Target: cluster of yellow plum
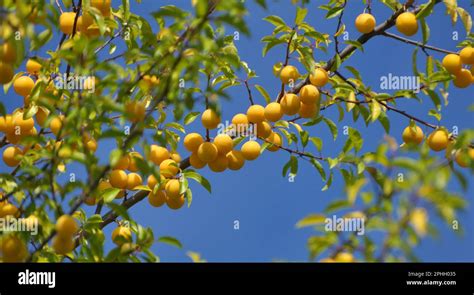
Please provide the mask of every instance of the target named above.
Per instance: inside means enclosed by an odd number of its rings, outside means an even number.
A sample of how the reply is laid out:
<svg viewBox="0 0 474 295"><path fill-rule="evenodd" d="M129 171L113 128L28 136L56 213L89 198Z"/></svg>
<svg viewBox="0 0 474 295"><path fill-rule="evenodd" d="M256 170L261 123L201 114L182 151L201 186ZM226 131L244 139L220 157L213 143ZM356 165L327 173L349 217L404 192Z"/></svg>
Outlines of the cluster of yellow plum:
<svg viewBox="0 0 474 295"><path fill-rule="evenodd" d="M431 150L438 152L446 149L445 157L452 160L453 155L456 163L461 167L468 167L470 161L474 161L474 149L470 147L462 149L454 150L453 146L455 142L451 137L446 129L442 128L439 128L435 130L427 137L426 142ZM415 125L416 126L408 126L403 130L402 138L405 144L419 145L423 142L424 136L423 130L419 127Z"/></svg>
<svg viewBox="0 0 474 295"><path fill-rule="evenodd" d="M448 54L443 58L442 63L446 70L450 73L456 77L453 81L453 85L459 88L465 88L469 86L474 83L474 47L468 46L462 49L458 54ZM470 70L463 67L463 65L470 66Z"/></svg>
<svg viewBox="0 0 474 295"><path fill-rule="evenodd" d="M76 12L65 12L60 15L59 22L59 27L61 31L65 34L70 35L74 32L74 23L76 22L76 33L78 36L82 34L88 37L96 37L100 35L100 31L98 25L89 11L83 11L82 15L78 17L76 21ZM111 0L90 0L91 7L95 8L99 10L103 17L107 18L111 17Z"/></svg>
<svg viewBox="0 0 474 295"><path fill-rule="evenodd" d="M415 13L409 12L403 12L396 18L395 25L398 31L403 34L407 36L411 36L417 33L418 29L418 24ZM361 33L366 34L370 33L374 30L376 25L376 21L375 17L371 14L367 13L362 13L356 18L355 23L356 29Z"/></svg>

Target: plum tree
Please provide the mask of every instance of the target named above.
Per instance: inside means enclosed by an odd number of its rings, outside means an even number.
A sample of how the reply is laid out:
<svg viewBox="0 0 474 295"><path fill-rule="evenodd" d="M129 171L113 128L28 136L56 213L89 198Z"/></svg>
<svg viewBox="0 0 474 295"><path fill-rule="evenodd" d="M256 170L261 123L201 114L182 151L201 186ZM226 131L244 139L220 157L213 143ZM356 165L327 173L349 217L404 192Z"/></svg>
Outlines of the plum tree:
<svg viewBox="0 0 474 295"><path fill-rule="evenodd" d="M0 179L0 217L35 217L28 221L43 225L38 235L2 233L2 261L63 261L66 256L73 261L158 261L151 248L160 229L145 227L138 215L127 212L144 199L156 210L176 210L191 206L195 181L210 192L213 174L234 172L235 177L245 177L245 169L269 169L258 165L261 159L288 158L281 171L290 183L304 163L314 168L316 175L303 175L323 184L324 192L341 183L342 197L328 198L327 210L304 217L296 226L313 228L319 232L308 239L309 258L324 262L401 261L414 259L413 246L433 232L430 221L435 213L449 226L468 201L450 187L456 181L463 189L469 185L466 176L474 171L474 132L468 125L461 130L448 125L444 115L448 107L461 101L460 93L471 94L474 80L474 39L471 32L472 22L468 7L460 1L381 1L380 5L343 0L329 1L317 7L338 25L333 33L326 30L333 23L321 18L314 28L307 0L293 1L296 13L294 21L274 15L263 19L275 28L261 39L263 55L282 53L268 69L268 73L254 69L239 50L237 33L248 35L252 31L244 17L250 5L269 6L271 1L192 1L192 9L187 10L172 1L157 8L150 20L133 12L134 3L106 0L48 2L39 0L35 4L25 3L19 10L16 1L6 1L0 25L0 83L6 95L0 102L0 144L4 164ZM372 57L374 48L383 52L378 46L393 46L390 42L403 42L402 52L414 46L412 69L420 84L418 89L396 89L384 92L378 90L358 67L379 67ZM461 20L467 32L452 50L430 45L430 23L434 13L444 7L453 24ZM369 233L359 236L320 230L321 220L334 211L345 216L362 219L384 235L383 241ZM82 78L81 87L58 87L57 77ZM363 126L385 132L384 136L368 138L362 130ZM114 222L117 226L106 239L102 230ZM358 9L356 18L348 19L347 9ZM408 100L421 105L404 109ZM375 46L365 46L378 38L383 39ZM400 64L409 65L399 54Z"/></svg>

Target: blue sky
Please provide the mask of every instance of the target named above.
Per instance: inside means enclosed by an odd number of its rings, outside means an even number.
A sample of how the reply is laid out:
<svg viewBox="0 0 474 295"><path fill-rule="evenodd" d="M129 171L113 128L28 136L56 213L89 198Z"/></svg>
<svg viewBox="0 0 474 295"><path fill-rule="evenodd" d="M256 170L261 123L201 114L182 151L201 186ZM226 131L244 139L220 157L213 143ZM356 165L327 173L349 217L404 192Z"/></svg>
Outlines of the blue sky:
<svg viewBox="0 0 474 295"><path fill-rule="evenodd" d="M324 184L319 175L309 164L301 161L298 175L292 184L281 176L281 169L288 159L287 152L270 153L266 151L258 160L246 163L242 170L215 174L206 168L200 172L212 182L212 195L196 184L192 183L193 202L191 207L173 211L165 207L153 208L145 201L132 208L131 213L142 225L153 227L156 236L174 236L180 240L185 249L179 249L158 242L153 248L163 261L190 261L184 253L188 250L199 252L207 261L247 261L254 262L278 260L303 261L308 260L307 239L315 232L311 229L295 229L296 222L307 214L321 212L330 201L344 198L343 183L338 173L332 186L328 191L320 192ZM279 90L280 80L272 75L272 65L284 59L284 47L273 49L264 59L261 54L262 44L259 39L271 33L273 26L261 19L273 13L292 23L296 8L287 1L269 1L269 10L265 11L250 1L246 1L250 13L246 18L252 34L250 38L240 35L241 39L235 42L241 56L259 76L253 83L263 85L273 98ZM412 75L411 57L414 46L378 36L364 46L365 54L358 51L344 64L358 68L367 85L373 85L376 92L382 75ZM459 237L443 223L435 219L435 225L441 231L438 239L427 238L416 248L416 252L422 261L474 261L474 219L471 205L460 216L461 226L465 227L465 236ZM449 106L443 109L442 124L448 127L472 128L472 114L467 109L472 103L473 87L462 90L451 88ZM455 51L457 42L451 39L453 30L458 30L461 41L465 36L464 27L459 23L452 27L442 5L438 5L434 14L428 20L431 30L430 44ZM234 114L247 111L248 101L244 86L232 88L229 93L232 98L231 102L223 102L223 118L230 119ZM336 20L325 20L323 11L316 6L327 1L311 1L307 19L318 31L330 33L335 32ZM346 139L341 135L335 144L326 126L318 125L310 128L310 133L324 139L323 155L334 157ZM382 142L384 131L379 123L367 128L359 124L355 126L365 138L364 151L373 150ZM356 39L358 35L353 25L354 18L363 11L362 1L350 1L343 17L351 39ZM422 104L415 101L401 102L398 107L434 123L435 119L426 115L432 104L427 97ZM141 4L131 1L132 11L151 19L150 12L158 9L165 1L143 0ZM408 123L408 119L390 112L391 128L390 134L400 140L402 130ZM379 22L385 20L392 12L386 7L373 0L373 13ZM111 147L109 143L99 142L99 157L106 160ZM19 96L14 99L2 99L9 112L18 106ZM315 59L327 61L334 52L331 45L328 56L319 50ZM184 8L190 8L190 0L167 1ZM337 121L337 109L326 110L324 115ZM471 187L464 197L472 203L473 189ZM340 134L344 125L352 126L350 120L338 123ZM263 98L254 90L256 103L264 104ZM197 119L188 131L199 130ZM234 230L234 220L239 220L240 230ZM451 185L449 189L463 193L458 186ZM303 71L303 67L294 60L289 61ZM106 228L106 235L110 236L113 225ZM1 162L0 171L10 171ZM442 59L442 54L433 53L434 58ZM412 38L421 40L421 32ZM7 98L16 96L11 90ZM424 64L424 60L420 54L420 64ZM472 176L465 173L471 182ZM50 44L58 44L54 39Z"/></svg>

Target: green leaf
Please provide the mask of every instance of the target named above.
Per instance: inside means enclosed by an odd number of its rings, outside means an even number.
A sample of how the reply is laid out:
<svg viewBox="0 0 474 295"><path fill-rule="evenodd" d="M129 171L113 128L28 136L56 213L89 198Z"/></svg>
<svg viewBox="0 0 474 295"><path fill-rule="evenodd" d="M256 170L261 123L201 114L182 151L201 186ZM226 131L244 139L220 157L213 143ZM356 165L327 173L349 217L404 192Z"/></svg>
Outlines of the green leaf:
<svg viewBox="0 0 474 295"><path fill-rule="evenodd" d="M429 2L421 5L421 10L416 14L416 18L418 19L422 19L428 16L432 13L435 2L434 0L430 0Z"/></svg>
<svg viewBox="0 0 474 295"><path fill-rule="evenodd" d="M326 123L330 130L333 136L334 141L336 140L338 133L337 127L335 123L331 120L325 117L323 117L323 121Z"/></svg>
<svg viewBox="0 0 474 295"><path fill-rule="evenodd" d="M339 7L335 7L331 9L330 9L326 15L326 19L330 19L336 17L341 14L344 8L341 6L337 6Z"/></svg>
<svg viewBox="0 0 474 295"><path fill-rule="evenodd" d="M208 180L204 177L195 171L193 170L187 170L183 173L186 178L189 178L194 180L200 184L210 193L211 193L211 186Z"/></svg>
<svg viewBox="0 0 474 295"><path fill-rule="evenodd" d="M101 194L101 196L105 203L109 203L112 202L121 191L121 189L115 188L106 188Z"/></svg>
<svg viewBox="0 0 474 295"><path fill-rule="evenodd" d="M318 225L324 223L326 218L327 217L321 214L311 214L298 221L297 225L296 223L296 228L301 228L305 227Z"/></svg>
<svg viewBox="0 0 474 295"><path fill-rule="evenodd" d="M295 19L295 23L296 25L300 25L304 20L308 12L309 11L305 8L302 8L298 6L297 9L297 11Z"/></svg>
<svg viewBox="0 0 474 295"><path fill-rule="evenodd" d="M271 15L262 19L274 25L275 26L284 26L288 27L287 25L281 17L275 15Z"/></svg>
<svg viewBox="0 0 474 295"><path fill-rule="evenodd" d="M254 84L255 87L264 98L267 104L271 102L271 99L267 91L261 86L256 84L255 86Z"/></svg>
<svg viewBox="0 0 474 295"><path fill-rule="evenodd" d="M192 112L188 114L187 114L184 119L184 123L185 125L189 125L191 123L202 113L200 112Z"/></svg>
<svg viewBox="0 0 474 295"><path fill-rule="evenodd" d="M180 249L184 248L183 247L179 240L173 237L169 236L163 236L158 239L158 242L161 242L169 245L174 246Z"/></svg>

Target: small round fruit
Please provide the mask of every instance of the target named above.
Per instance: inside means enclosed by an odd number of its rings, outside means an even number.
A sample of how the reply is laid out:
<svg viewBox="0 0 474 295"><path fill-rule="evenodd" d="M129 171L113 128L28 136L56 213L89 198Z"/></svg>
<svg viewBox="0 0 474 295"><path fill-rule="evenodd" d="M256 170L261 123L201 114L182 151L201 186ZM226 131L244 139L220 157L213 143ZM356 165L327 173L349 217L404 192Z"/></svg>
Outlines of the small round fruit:
<svg viewBox="0 0 474 295"><path fill-rule="evenodd" d="M112 170L109 177L110 184L115 188L123 189L127 188L128 181L128 177L126 172L123 170Z"/></svg>
<svg viewBox="0 0 474 295"><path fill-rule="evenodd" d="M354 262L354 258L352 254L351 253L343 252L339 252L334 258L335 261L338 262L343 262L347 263L350 262Z"/></svg>
<svg viewBox="0 0 474 295"><path fill-rule="evenodd" d="M3 153L3 160L6 165L10 167L14 167L18 165L21 161L21 158L23 154L21 150L18 147L14 146L10 146L5 149Z"/></svg>
<svg viewBox="0 0 474 295"><path fill-rule="evenodd" d="M271 126L268 122L265 121L257 124L256 125L256 133L258 137L262 138L266 138L270 135L272 131L272 127Z"/></svg>
<svg viewBox="0 0 474 295"><path fill-rule="evenodd" d="M8 83L13 79L14 73L13 67L9 64L0 62L0 84L6 84Z"/></svg>
<svg viewBox="0 0 474 295"><path fill-rule="evenodd" d="M50 128L52 133L57 136L62 128L63 124L64 117L61 115L62 116L57 116L53 118L50 122Z"/></svg>
<svg viewBox="0 0 474 295"><path fill-rule="evenodd" d="M73 238L70 236L67 237L55 236L52 241L52 247L57 254L61 255L65 255L73 251L75 247L75 243Z"/></svg>
<svg viewBox="0 0 474 295"><path fill-rule="evenodd" d="M228 168L231 170L238 170L242 168L245 162L245 159L241 151L235 150L233 150L226 155L226 156L228 160Z"/></svg>
<svg viewBox="0 0 474 295"><path fill-rule="evenodd" d="M226 154L219 154L215 160L211 162L208 163L209 168L214 172L221 172L225 171L228 167L228 160L226 156Z"/></svg>
<svg viewBox="0 0 474 295"><path fill-rule="evenodd" d="M166 202L167 206L171 209L175 210L179 209L184 205L185 201L184 195L182 195L177 198L173 198L167 197Z"/></svg>
<svg viewBox="0 0 474 295"><path fill-rule="evenodd" d="M112 233L112 240L116 245L120 246L125 243L133 241L132 240L132 233L129 227L122 226L118 226Z"/></svg>
<svg viewBox="0 0 474 295"><path fill-rule="evenodd" d="M319 105L312 103L309 104L301 103L299 114L302 118L312 118L318 115L319 111Z"/></svg>
<svg viewBox="0 0 474 295"><path fill-rule="evenodd" d="M268 150L272 152L278 151L280 147L282 144L282 139L280 134L275 132L272 132L268 138L266 139L271 145L267 147L267 151Z"/></svg>
<svg viewBox="0 0 474 295"><path fill-rule="evenodd" d="M299 77L300 75L297 68L293 66L289 65L283 68L280 73L280 78L282 82L282 83L287 84L291 82L295 82Z"/></svg>
<svg viewBox="0 0 474 295"><path fill-rule="evenodd" d="M315 86L320 87L322 87L327 84L329 80L329 76L326 70L322 68L318 68L314 70L314 71L310 76L310 83Z"/></svg>
<svg viewBox="0 0 474 295"><path fill-rule="evenodd" d="M21 76L15 80L13 84L14 90L16 93L24 97L30 94L35 85L34 81L29 77L27 76Z"/></svg>
<svg viewBox="0 0 474 295"><path fill-rule="evenodd" d="M7 203L0 207L0 218L4 218L8 216L18 217L20 214L19 208L10 203Z"/></svg>
<svg viewBox="0 0 474 295"><path fill-rule="evenodd" d="M473 65L474 63L474 48L470 46L467 46L460 51L460 58L462 63L465 64Z"/></svg>
<svg viewBox="0 0 474 295"><path fill-rule="evenodd" d="M149 193L148 198L149 203L154 207L160 207L165 204L166 200L166 193L162 190L157 190L154 194L153 191Z"/></svg>
<svg viewBox="0 0 474 295"><path fill-rule="evenodd" d="M171 151L170 154L170 158L176 162L176 163L180 163L182 159L180 154L179 153L175 151Z"/></svg>
<svg viewBox="0 0 474 295"><path fill-rule="evenodd" d="M191 134L187 134L184 139L184 145L185 149L193 153L197 151L199 147L204 141L204 140L200 134L196 133L189 133Z"/></svg>
<svg viewBox="0 0 474 295"><path fill-rule="evenodd" d="M217 127L219 124L221 119L215 111L211 109L208 109L203 112L201 117L201 121L204 127L211 130L217 128Z"/></svg>
<svg viewBox="0 0 474 295"><path fill-rule="evenodd" d="M0 250L2 261L10 263L15 262L21 262L25 260L27 256L28 252L27 248L24 242L16 236L12 235L4 236L1 240L1 248Z"/></svg>
<svg viewBox="0 0 474 295"><path fill-rule="evenodd" d="M61 31L65 34L69 34L68 35L73 33L74 23L76 15L76 13L72 12L65 12L61 14L59 20L59 27Z"/></svg>
<svg viewBox="0 0 474 295"><path fill-rule="evenodd" d="M259 105L253 105L249 107L247 111L247 117L249 122L254 123L259 123L265 120L265 109L263 106Z"/></svg>
<svg viewBox="0 0 474 295"><path fill-rule="evenodd" d="M166 182L165 189L166 195L171 198L176 198L180 196L180 192L181 184L179 180L177 179L171 179Z"/></svg>
<svg viewBox="0 0 474 295"><path fill-rule="evenodd" d="M178 165L175 161L171 159L167 159L162 162L159 167L160 167L160 174L168 178L173 177L178 174L179 170L179 166Z"/></svg>
<svg viewBox="0 0 474 295"><path fill-rule="evenodd" d="M137 158L139 159L143 159L142 155L140 153L136 152L130 152L129 155L129 161L128 170L132 172L137 172L139 169L137 163Z"/></svg>
<svg viewBox="0 0 474 295"><path fill-rule="evenodd" d="M72 216L68 215L61 215L63 216L59 217L56 223L55 228L56 231L58 236L65 237L71 237L77 232L79 228L75 220Z"/></svg>
<svg viewBox="0 0 474 295"><path fill-rule="evenodd" d="M91 7L97 8L101 13L104 17L106 17L110 16L111 4L112 0L91 0L90 5L91 3Z"/></svg>
<svg viewBox="0 0 474 295"><path fill-rule="evenodd" d="M149 175L149 177L147 179L147 185L150 189L154 189L154 187L158 184L158 180L156 179L154 175ZM161 184L161 181L165 179L164 177L160 175L161 180L160 182Z"/></svg>
<svg viewBox="0 0 474 295"><path fill-rule="evenodd" d="M285 94L280 103L283 113L287 115L293 115L297 114L300 108L300 100L298 96L294 94Z"/></svg>
<svg viewBox="0 0 474 295"><path fill-rule="evenodd" d="M455 76L455 80L454 78L453 83L456 87L461 88L465 88L471 85L473 79L472 75L470 71L466 69L461 69Z"/></svg>
<svg viewBox="0 0 474 295"><path fill-rule="evenodd" d="M234 116L231 121L233 126L235 127L233 128L239 132L240 132L244 133L248 128L249 121L246 115L244 114L239 113Z"/></svg>
<svg viewBox="0 0 474 295"><path fill-rule="evenodd" d="M132 172L133 173L128 174L127 177L127 188L128 190L132 190L136 187L142 185L142 179L140 175Z"/></svg>
<svg viewBox="0 0 474 295"><path fill-rule="evenodd" d="M259 143L255 141L249 141L242 145L241 150L242 154L245 159L250 161L254 160L258 158L260 154L260 150L261 148Z"/></svg>
<svg viewBox="0 0 474 295"><path fill-rule="evenodd" d="M190 163L190 164L193 168L200 169L206 166L206 162L201 161L197 155L197 153L192 153L189 159Z"/></svg>
<svg viewBox="0 0 474 295"><path fill-rule="evenodd" d="M229 135L225 134L220 134L215 137L213 142L217 148L219 154L225 155L230 151L232 150L233 146L233 141L231 137Z"/></svg>
<svg viewBox="0 0 474 295"><path fill-rule="evenodd" d="M128 169L130 162L130 160L129 155L123 155L117 162L113 168L113 169L120 170L124 170Z"/></svg>
<svg viewBox="0 0 474 295"><path fill-rule="evenodd" d="M404 130L402 136L403 141L407 144L420 144L423 140L424 135L422 130L419 126L414 126L414 128L407 126Z"/></svg>
<svg viewBox="0 0 474 295"><path fill-rule="evenodd" d="M407 36L411 36L417 33L418 29L418 23L415 14L410 12L404 12L397 17L396 22L396 26L398 30L398 31Z"/></svg>
<svg viewBox="0 0 474 295"><path fill-rule="evenodd" d="M136 123L144 120L146 115L146 106L145 102L139 101L130 101L125 104L125 111L129 120L134 123Z"/></svg>
<svg viewBox="0 0 474 295"><path fill-rule="evenodd" d="M467 150L465 149L457 150L454 157L457 164L461 167L465 168L469 166L469 158L470 160L470 161L474 161L474 149L472 148L468 148Z"/></svg>
<svg viewBox="0 0 474 295"><path fill-rule="evenodd" d="M300 94L300 98L301 102L306 104L319 103L320 99L320 94L318 88L313 85L309 84L302 87L299 94Z"/></svg>
<svg viewBox="0 0 474 295"><path fill-rule="evenodd" d="M37 123L42 127L44 127L46 121L49 115L49 110L42 107L39 107L37 112L35 116L36 118Z"/></svg>
<svg viewBox="0 0 474 295"><path fill-rule="evenodd" d="M16 59L16 49L13 43L7 42L0 46L0 61L5 63L7 64L11 64L15 63Z"/></svg>
<svg viewBox="0 0 474 295"><path fill-rule="evenodd" d="M42 67L42 66L38 61L33 59L29 59L26 64L26 69L29 74L34 75L38 75Z"/></svg>
<svg viewBox="0 0 474 295"><path fill-rule="evenodd" d="M376 25L376 21L374 16L368 13L363 13L358 16L355 21L355 25L357 30L361 33L365 34L369 33L373 31Z"/></svg>
<svg viewBox="0 0 474 295"><path fill-rule="evenodd" d="M165 160L170 158L170 154L168 150L166 148L156 145L151 145L150 150L149 158L154 164L159 165Z"/></svg>
<svg viewBox="0 0 474 295"><path fill-rule="evenodd" d="M265 108L265 109L264 113L265 117L268 121L275 122L281 119L283 115L283 111L281 106L280 103L276 102L270 102Z"/></svg>
<svg viewBox="0 0 474 295"><path fill-rule="evenodd" d="M459 56L455 54L448 54L443 58L442 63L442 65L445 67L448 72L452 74L456 74L460 72L462 68L462 64L460 56Z"/></svg>
<svg viewBox="0 0 474 295"><path fill-rule="evenodd" d="M449 141L449 134L444 130L438 129L433 132L428 136L427 141L429 147L434 151L440 151L446 149L448 145Z"/></svg>
<svg viewBox="0 0 474 295"><path fill-rule="evenodd" d="M215 144L209 142L205 142L198 147L197 155L198 157L202 162L207 163L214 161L217 157L218 153L218 149Z"/></svg>

